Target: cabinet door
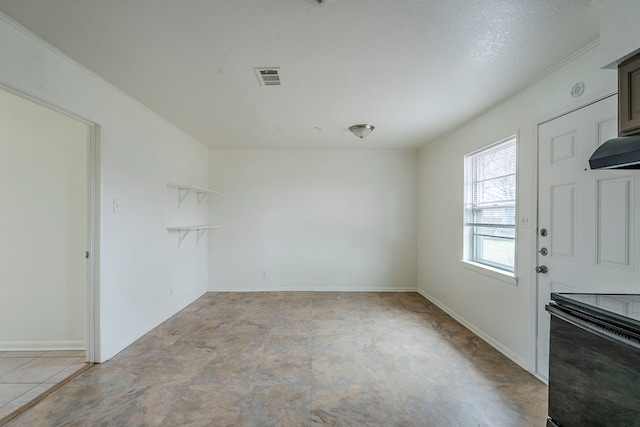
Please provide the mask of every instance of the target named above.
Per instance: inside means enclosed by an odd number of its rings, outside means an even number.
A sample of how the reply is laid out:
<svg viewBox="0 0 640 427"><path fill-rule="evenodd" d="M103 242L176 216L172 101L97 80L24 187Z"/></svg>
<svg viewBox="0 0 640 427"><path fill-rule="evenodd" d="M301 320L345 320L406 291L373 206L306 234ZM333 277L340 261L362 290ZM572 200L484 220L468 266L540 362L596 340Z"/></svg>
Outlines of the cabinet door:
<svg viewBox="0 0 640 427"><path fill-rule="evenodd" d="M619 132L620 136L632 134L640 132L640 54L622 64L619 68Z"/></svg>

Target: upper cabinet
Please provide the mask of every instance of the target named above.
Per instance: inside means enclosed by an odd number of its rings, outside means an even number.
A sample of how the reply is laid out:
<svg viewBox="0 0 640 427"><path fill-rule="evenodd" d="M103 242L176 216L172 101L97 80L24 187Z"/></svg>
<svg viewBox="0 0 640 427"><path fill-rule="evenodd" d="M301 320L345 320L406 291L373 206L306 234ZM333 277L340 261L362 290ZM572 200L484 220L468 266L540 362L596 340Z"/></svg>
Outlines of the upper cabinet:
<svg viewBox="0 0 640 427"><path fill-rule="evenodd" d="M625 136L640 133L640 55L637 55L622 63L619 68L619 136Z"/></svg>

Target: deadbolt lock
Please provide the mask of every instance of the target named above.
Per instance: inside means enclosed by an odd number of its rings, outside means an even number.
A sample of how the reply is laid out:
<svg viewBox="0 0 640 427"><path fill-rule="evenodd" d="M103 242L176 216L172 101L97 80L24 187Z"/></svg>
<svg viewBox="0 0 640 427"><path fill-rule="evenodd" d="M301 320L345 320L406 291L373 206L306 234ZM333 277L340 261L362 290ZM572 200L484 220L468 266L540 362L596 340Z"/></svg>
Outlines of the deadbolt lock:
<svg viewBox="0 0 640 427"><path fill-rule="evenodd" d="M544 247L540 249L539 252L542 256L544 256L548 255L548 249Z"/></svg>
<svg viewBox="0 0 640 427"><path fill-rule="evenodd" d="M545 237L548 235L548 232L546 228L541 228L539 232L540 236Z"/></svg>

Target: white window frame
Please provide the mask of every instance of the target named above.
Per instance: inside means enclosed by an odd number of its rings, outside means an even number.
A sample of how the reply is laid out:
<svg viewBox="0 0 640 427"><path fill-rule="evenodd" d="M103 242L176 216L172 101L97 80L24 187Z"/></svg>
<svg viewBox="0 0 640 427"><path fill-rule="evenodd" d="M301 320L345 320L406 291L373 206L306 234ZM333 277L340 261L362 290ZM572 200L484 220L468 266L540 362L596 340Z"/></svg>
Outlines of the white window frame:
<svg viewBox="0 0 640 427"><path fill-rule="evenodd" d="M475 151L471 152L464 156L464 194L463 255L462 260L467 268L472 270L513 284L517 284L516 268L517 270L517 249L518 235L517 231L518 169L518 155L519 151L518 142L518 135L516 134ZM479 224L472 222L474 205L473 204L473 182L472 159L510 143L515 143L515 159L516 167L514 172L515 198L513 202L513 206L515 214L513 225L496 224L487 224L497 228L514 229L514 261L512 270L506 266L488 262L478 259L475 255L475 235L474 230Z"/></svg>

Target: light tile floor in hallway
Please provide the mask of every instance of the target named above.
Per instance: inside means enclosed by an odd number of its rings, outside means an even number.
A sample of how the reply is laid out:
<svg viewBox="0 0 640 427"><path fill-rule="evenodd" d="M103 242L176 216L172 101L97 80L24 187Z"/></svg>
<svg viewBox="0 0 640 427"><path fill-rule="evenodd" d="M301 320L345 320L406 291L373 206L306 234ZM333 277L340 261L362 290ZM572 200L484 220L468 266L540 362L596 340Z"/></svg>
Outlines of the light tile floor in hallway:
<svg viewBox="0 0 640 427"><path fill-rule="evenodd" d="M72 374L85 367L85 351L6 351L0 353L0 420L54 386Z"/></svg>
<svg viewBox="0 0 640 427"><path fill-rule="evenodd" d="M79 375L23 414L9 422L7 426L272 426L308 426L313 425L358 426L542 426L545 422L547 387L523 370L417 293L209 293L137 341L107 363L95 366Z"/></svg>

